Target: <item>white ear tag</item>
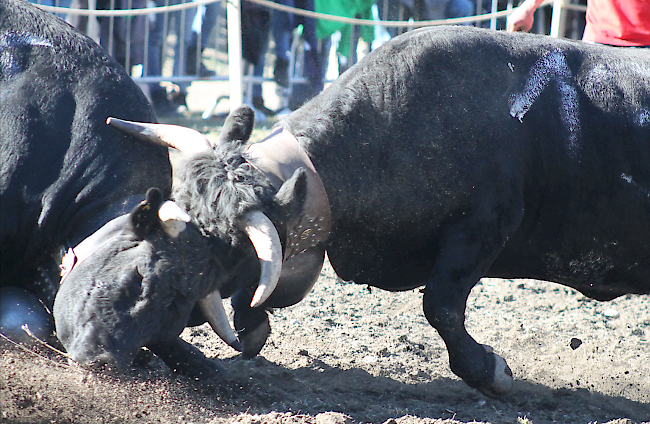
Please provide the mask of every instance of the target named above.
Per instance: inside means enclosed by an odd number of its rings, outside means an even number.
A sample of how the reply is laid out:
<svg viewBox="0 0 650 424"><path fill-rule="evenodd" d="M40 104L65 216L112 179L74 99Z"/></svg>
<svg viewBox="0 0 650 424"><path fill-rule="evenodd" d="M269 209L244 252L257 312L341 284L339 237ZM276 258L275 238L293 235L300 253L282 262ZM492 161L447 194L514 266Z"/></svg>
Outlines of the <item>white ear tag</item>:
<svg viewBox="0 0 650 424"><path fill-rule="evenodd" d="M162 222L162 227L166 234L175 239L186 227L186 223L191 221L191 217L177 205L171 201L166 201L160 208L158 213L159 217Z"/></svg>

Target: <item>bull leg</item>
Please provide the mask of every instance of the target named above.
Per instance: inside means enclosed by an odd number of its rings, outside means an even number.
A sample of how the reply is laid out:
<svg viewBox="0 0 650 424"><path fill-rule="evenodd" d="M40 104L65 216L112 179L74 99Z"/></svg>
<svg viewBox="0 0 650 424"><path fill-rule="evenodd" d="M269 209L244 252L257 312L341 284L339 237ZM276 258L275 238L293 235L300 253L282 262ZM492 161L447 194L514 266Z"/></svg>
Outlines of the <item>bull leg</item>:
<svg viewBox="0 0 650 424"><path fill-rule="evenodd" d="M192 345L178 337L172 340L161 342L150 343L146 346L162 360L173 371L186 376L198 379L209 379L225 373L223 367L218 363L205 357L201 351Z"/></svg>
<svg viewBox="0 0 650 424"><path fill-rule="evenodd" d="M458 291L458 287L447 292L436 284L427 286L424 292L423 307L427 320L438 332L447 346L451 370L471 387L478 389L482 393L491 397L498 397L509 392L512 386L512 373L505 360L493 353L491 347L478 344L467 332L464 325L465 313L465 304L469 290Z"/></svg>
<svg viewBox="0 0 650 424"><path fill-rule="evenodd" d="M271 331L268 316L264 306L255 308L250 307L252 296L253 295L243 288L232 297L231 302L234 312L234 325L243 348L242 353L244 357L249 359L255 357L260 351L264 345Z"/></svg>
<svg viewBox="0 0 650 424"><path fill-rule="evenodd" d="M522 213L509 219L475 219L476 226L468 225L466 220L460 225L449 228L443 244L443 250L437 259L431 278L424 291L423 302L424 313L429 322L438 332L447 346L451 370L471 387L490 397L497 397L508 393L512 386L512 373L504 359L493 353L491 347L478 344L468 333L464 327L466 301L472 288L485 273L492 262L497 256L508 237L519 223Z"/></svg>

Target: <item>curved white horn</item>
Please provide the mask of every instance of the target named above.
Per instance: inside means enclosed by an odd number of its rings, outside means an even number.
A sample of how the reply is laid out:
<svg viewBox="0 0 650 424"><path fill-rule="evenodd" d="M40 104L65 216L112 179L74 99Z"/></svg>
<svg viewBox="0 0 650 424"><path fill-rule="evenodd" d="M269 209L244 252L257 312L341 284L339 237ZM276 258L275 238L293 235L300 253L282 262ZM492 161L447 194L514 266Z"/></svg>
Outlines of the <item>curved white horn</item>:
<svg viewBox="0 0 650 424"><path fill-rule="evenodd" d="M181 126L166 124L143 123L127 121L116 118L109 117L106 122L109 125L124 133L128 134L146 141L176 149L185 154L192 154L211 149L211 145L208 139L201 133L195 130Z"/></svg>
<svg viewBox="0 0 650 424"><path fill-rule="evenodd" d="M198 301L199 307L206 317L211 327L219 337L229 345L239 352L244 350L231 326L223 306L223 302L219 291L215 290L204 298Z"/></svg>
<svg viewBox="0 0 650 424"><path fill-rule="evenodd" d="M282 268L282 249L278 233L270 219L260 211L256 211L247 213L243 222L243 229L248 236L255 249L261 265L261 272L259 284L254 295L250 307L256 307L262 304L272 293L276 286L279 279Z"/></svg>

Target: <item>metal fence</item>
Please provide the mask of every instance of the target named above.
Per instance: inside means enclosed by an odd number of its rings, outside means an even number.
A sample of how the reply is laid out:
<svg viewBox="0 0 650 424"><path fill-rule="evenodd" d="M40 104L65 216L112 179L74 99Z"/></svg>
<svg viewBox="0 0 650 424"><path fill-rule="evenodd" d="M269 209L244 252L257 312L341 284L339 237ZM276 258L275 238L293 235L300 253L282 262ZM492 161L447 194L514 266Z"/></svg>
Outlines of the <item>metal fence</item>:
<svg viewBox="0 0 650 424"><path fill-rule="evenodd" d="M394 34L425 26L451 24L473 25L497 30L505 28L505 19L513 7L513 0L472 0L475 7L475 15L461 18L430 20L422 20L404 3L416 5L423 0L411 0L399 3L398 20L363 19L334 16L285 6L269 0L121 0L30 0L49 12L55 13L91 37L128 70L137 83L155 83L165 81L186 84L199 80L230 82L231 105L241 104L244 83L271 81L270 76L244 76L243 68L252 69L242 63L241 22L241 8L251 4L273 11L288 12L309 17L340 22L352 25L349 56L353 63L356 57L358 34L354 27L366 25L391 29ZM574 4L567 0L547 0L536 12L534 32L558 37L581 38L584 25L585 0L574 0ZM378 0L376 5L380 16L388 16L389 0ZM299 84L305 81L297 72L292 72L290 79L291 84ZM268 49L267 62L272 60L272 49ZM293 66L294 71L300 66Z"/></svg>

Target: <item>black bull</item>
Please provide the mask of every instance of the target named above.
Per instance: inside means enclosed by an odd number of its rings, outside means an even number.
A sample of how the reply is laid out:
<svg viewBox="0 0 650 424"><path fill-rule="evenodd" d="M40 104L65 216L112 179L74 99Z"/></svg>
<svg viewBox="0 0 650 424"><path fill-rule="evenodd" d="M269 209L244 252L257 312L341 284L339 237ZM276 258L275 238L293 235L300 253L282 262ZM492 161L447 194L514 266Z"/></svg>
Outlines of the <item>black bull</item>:
<svg viewBox="0 0 650 424"><path fill-rule="evenodd" d="M427 319L446 342L452 371L470 385L492 396L508 392L513 380L508 366L489 347L478 344L464 328L464 311L469 292L481 277L533 278L559 282L598 300L609 300L626 293L650 293L650 50L613 48L526 34L508 34L468 28L440 28L415 31L390 41L340 77L329 88L277 125L293 135L309 156L322 181L331 206L331 232L324 245L332 265L341 278L388 290L406 290L424 286L423 307ZM259 352L269 328L261 308L249 308L250 294L234 297L235 323L248 355ZM264 307L280 307L295 302L309 290L312 279L306 279L302 287L281 282ZM272 217L287 251L291 231L286 223L296 219ZM200 222L202 214L183 192L178 199ZM239 111L230 117L244 127L252 125ZM259 207L272 216L272 205L261 197ZM272 135L265 143L272 143L281 135Z"/></svg>
<svg viewBox="0 0 650 424"><path fill-rule="evenodd" d="M146 98L122 68L118 65L90 39L75 31L65 22L23 1L0 0L0 196L1 286L20 286L36 295L51 309L58 283L61 249L75 245L108 221L131 210L143 197L149 187L159 187L169 193L171 189L171 167L165 147L137 141L105 125L106 118L111 115L155 122L155 115Z"/></svg>
<svg viewBox="0 0 650 424"><path fill-rule="evenodd" d="M0 294L0 330L14 339L30 341L20 327L25 322L36 336L48 339L53 328L51 316L42 305L51 310L59 284L59 265L66 248L75 246L109 221L134 209L133 218L142 217L141 209L152 206L150 201L140 204L149 188L158 187L162 192L152 191L150 197L159 207L171 190L171 169L167 148L140 141L106 126L106 119L111 116L155 122L156 117L146 98L124 70L92 41L61 20L21 0L0 0L0 247L1 269ZM94 255L100 261L87 260L88 274L106 282L115 280L124 285L128 280L125 276L138 276L129 269L128 255L110 252L113 274L98 271L103 258ZM125 301L107 285L95 290L106 305L105 310L93 309L93 320L109 322L124 309ZM148 239L163 250L172 252L165 236L150 233L140 237L131 236L130 251L140 250L139 267L145 268L143 249ZM147 340L173 340L185 325L170 312L168 318L181 322L180 329L165 327L172 334L161 336L153 329L167 324L161 321L149 325ZM115 349L123 351L131 342L117 339ZM86 333L94 325L90 318L83 323ZM106 345L108 337L102 335L94 341ZM87 345L80 352L93 352L96 347ZM189 314L194 302L189 301L185 315ZM125 233L137 226L135 220ZM92 296L88 293L84 302L89 302ZM157 291L153 289L148 294L151 298ZM147 275L147 270L140 269L140 274Z"/></svg>
<svg viewBox="0 0 650 424"><path fill-rule="evenodd" d="M148 347L174 369L197 376L214 374L217 365L178 337L198 302L194 321L208 319L220 336L235 348L240 348L227 320L221 301L242 287L240 281L251 281L253 291L264 265L250 267L247 252L233 251L234 262L214 252L224 252L231 246L222 240L207 240L173 202L165 201L171 191L171 169L167 148L126 135L106 125L108 116L152 123L156 117L146 98L123 69L92 41L59 19L22 0L0 0L0 331L11 338L32 341L21 328L26 323L37 337L48 339L52 334L52 309L56 324L56 334L70 357L82 365L124 368L130 366L142 346ZM257 231L256 225L266 225L256 210L247 215L246 231ZM260 302L271 292L260 283ZM237 263L246 263L246 270L237 269ZM60 264L64 278L59 279Z"/></svg>

